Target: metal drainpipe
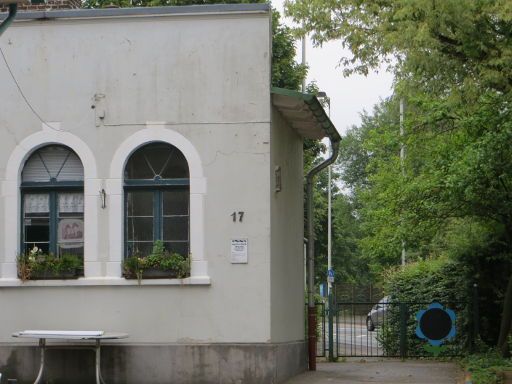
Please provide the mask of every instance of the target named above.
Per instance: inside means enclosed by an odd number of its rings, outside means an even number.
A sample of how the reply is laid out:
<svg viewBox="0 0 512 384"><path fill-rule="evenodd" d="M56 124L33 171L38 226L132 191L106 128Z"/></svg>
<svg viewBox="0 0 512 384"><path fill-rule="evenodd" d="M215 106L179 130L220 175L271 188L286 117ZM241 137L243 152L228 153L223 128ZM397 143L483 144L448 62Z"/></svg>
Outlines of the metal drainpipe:
<svg viewBox="0 0 512 384"><path fill-rule="evenodd" d="M309 370L316 371L316 325L317 327L316 311L314 299L314 235L313 220L314 216L313 205L313 185L314 177L322 170L334 162L338 155L340 141L330 138L332 151L330 157L309 171L306 177L306 191L307 205L306 207L308 243L307 249L308 271L308 340L309 362Z"/></svg>
<svg viewBox="0 0 512 384"><path fill-rule="evenodd" d="M17 3L13 3L8 5L9 12L8 16L0 25L0 35L4 34L3 33L9 26L12 22L16 16L17 12Z"/></svg>

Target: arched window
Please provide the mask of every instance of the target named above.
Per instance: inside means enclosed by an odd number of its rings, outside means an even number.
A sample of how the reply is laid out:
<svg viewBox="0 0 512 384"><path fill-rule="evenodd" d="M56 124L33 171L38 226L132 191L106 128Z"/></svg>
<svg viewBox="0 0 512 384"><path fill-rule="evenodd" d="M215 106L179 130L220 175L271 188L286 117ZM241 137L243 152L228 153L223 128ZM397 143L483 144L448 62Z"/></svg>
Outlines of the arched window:
<svg viewBox="0 0 512 384"><path fill-rule="evenodd" d="M125 201L125 256L141 255L146 256L150 254L156 241L162 244L167 251L188 257L189 251L189 170L187 162L180 150L170 144L157 142L145 145L134 152L129 158L125 168L124 179Z"/></svg>
<svg viewBox="0 0 512 384"><path fill-rule="evenodd" d="M75 153L67 147L59 145L49 145L36 150L25 163L22 173L21 193L22 197L22 239L21 243L22 253L26 254L36 247L40 250L40 253L49 254L59 257L63 255L74 255L83 259L84 243L84 200L83 189L84 173L81 161Z"/></svg>

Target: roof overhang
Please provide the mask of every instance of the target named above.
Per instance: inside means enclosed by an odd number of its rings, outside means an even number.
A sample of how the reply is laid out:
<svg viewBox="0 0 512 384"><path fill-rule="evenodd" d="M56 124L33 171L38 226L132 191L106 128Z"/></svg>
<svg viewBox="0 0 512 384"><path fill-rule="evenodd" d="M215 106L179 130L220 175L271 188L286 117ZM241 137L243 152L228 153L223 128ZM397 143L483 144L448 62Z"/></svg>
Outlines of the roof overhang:
<svg viewBox="0 0 512 384"><path fill-rule="evenodd" d="M270 5L263 3L257 3L253 4L210 4L200 5L178 6L144 7L116 8L90 9L72 9L40 11L28 11L20 12L15 20L19 21L63 19L113 18L136 17L144 17L191 16L215 15L228 14L232 15L243 14L268 14L270 10ZM18 2L27 0L0 0L0 2ZM8 16L4 13L0 13L0 21Z"/></svg>
<svg viewBox="0 0 512 384"><path fill-rule="evenodd" d="M273 104L278 110L289 125L301 136L305 138L316 139L321 139L328 136L332 141L340 141L341 137L316 96L286 89L273 87L271 91Z"/></svg>

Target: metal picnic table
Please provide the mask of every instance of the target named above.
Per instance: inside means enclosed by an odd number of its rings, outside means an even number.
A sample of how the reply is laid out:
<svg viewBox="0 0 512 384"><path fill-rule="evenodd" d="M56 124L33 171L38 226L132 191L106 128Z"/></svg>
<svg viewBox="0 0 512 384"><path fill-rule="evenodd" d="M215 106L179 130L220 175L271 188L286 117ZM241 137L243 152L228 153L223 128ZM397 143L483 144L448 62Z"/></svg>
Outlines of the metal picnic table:
<svg viewBox="0 0 512 384"><path fill-rule="evenodd" d="M95 370L96 384L105 384L101 374L101 356L100 352L102 340L113 340L127 338L129 334L123 333L115 333L99 331L70 331L48 330L26 330L13 333L12 336L19 338L28 338L39 339L40 357L40 365L37 377L33 384L38 384L42 382L45 366L45 351L48 349L65 349L69 348L76 349L91 349L95 351ZM48 346L46 342L47 339L52 339L86 341L95 341L94 345L79 344L60 344Z"/></svg>

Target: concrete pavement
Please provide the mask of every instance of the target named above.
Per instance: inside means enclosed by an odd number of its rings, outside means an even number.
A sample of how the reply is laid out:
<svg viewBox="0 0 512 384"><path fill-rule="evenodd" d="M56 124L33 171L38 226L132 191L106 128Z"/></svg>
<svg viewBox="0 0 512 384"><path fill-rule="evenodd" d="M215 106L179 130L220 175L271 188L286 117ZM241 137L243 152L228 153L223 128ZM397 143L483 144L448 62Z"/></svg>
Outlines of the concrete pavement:
<svg viewBox="0 0 512 384"><path fill-rule="evenodd" d="M422 360L409 360L403 361L396 359L362 359L349 359L345 362L329 363L317 363L317 372L306 372L286 382L286 384L367 384L371 383L394 384L404 383L427 384L454 384L461 382L463 375L461 370L456 363L450 363Z"/></svg>

